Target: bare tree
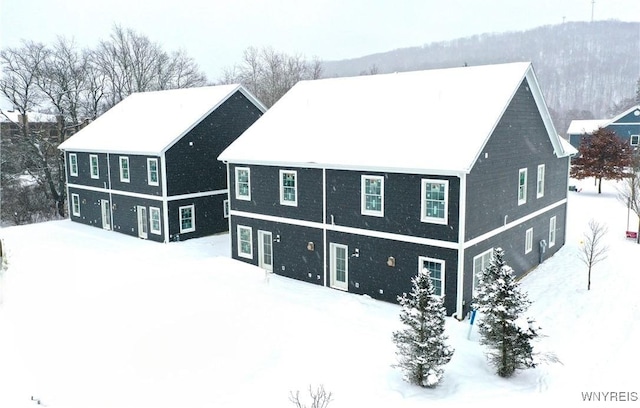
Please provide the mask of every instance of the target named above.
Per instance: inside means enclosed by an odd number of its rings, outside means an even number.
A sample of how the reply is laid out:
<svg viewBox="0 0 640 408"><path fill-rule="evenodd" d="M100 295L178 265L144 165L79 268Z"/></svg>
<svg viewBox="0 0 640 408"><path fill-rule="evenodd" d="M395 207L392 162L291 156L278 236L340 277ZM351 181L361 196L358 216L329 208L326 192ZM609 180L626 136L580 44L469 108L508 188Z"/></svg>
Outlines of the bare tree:
<svg viewBox="0 0 640 408"><path fill-rule="evenodd" d="M604 239L608 229L602 224L592 219L588 224L588 230L584 235L584 237L579 255L580 259L588 268L588 290L590 290L591 282L591 272L594 265L605 259L608 248L605 244Z"/></svg>
<svg viewBox="0 0 640 408"><path fill-rule="evenodd" d="M619 195L618 194L619 199L628 209L628 211L633 212L638 218L638 222L636 239L636 243L640 244L640 165L640 156L636 155L635 159L636 165L633 173L623 181L622 187L618 189Z"/></svg>
<svg viewBox="0 0 640 408"><path fill-rule="evenodd" d="M314 392L310 384L309 389L309 394L311 398L311 404L308 408L326 408L332 400L332 393L325 390L323 385L318 386ZM298 408L307 408L307 404L301 403L300 398L299 391L294 392L296 393L290 392L289 400Z"/></svg>

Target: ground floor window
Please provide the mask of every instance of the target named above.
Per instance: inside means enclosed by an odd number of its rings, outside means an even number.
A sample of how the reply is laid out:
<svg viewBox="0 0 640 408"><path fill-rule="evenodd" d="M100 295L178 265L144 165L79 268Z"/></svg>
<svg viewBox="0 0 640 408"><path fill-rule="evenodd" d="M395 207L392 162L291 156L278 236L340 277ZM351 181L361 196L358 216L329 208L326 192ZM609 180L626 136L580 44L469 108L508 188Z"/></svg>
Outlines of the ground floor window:
<svg viewBox="0 0 640 408"><path fill-rule="evenodd" d="M160 209L155 207L149 207L150 219L150 229L151 233L159 235L161 234L161 228Z"/></svg>
<svg viewBox="0 0 640 408"><path fill-rule="evenodd" d="M179 207L180 223L180 233L184 233L191 232L195 231L195 210L194 205L185 206Z"/></svg>
<svg viewBox="0 0 640 408"><path fill-rule="evenodd" d="M531 228L526 230L525 237L525 254L526 254L532 251L533 245L533 228Z"/></svg>
<svg viewBox="0 0 640 408"><path fill-rule="evenodd" d="M72 214L75 216L80 216L80 202L79 195L77 194L71 194L72 200Z"/></svg>
<svg viewBox="0 0 640 408"><path fill-rule="evenodd" d="M420 256L419 259L419 270L428 270L430 273L430 278L432 283L434 287L434 291L436 296L444 296L445 280L445 261L436 259Z"/></svg>
<svg viewBox="0 0 640 408"><path fill-rule="evenodd" d="M223 214L224 218L228 218L229 216L229 201L230 200L227 199L223 200Z"/></svg>
<svg viewBox="0 0 640 408"><path fill-rule="evenodd" d="M253 252L252 237L252 229L249 227L238 225L237 228L237 246L238 256L246 258L252 259Z"/></svg>
<svg viewBox="0 0 640 408"><path fill-rule="evenodd" d="M472 293L475 298L476 294L479 287L479 282L481 275L482 271L486 269L492 258L493 250L492 248L478 255L473 258L473 282Z"/></svg>
<svg viewBox="0 0 640 408"><path fill-rule="evenodd" d="M555 245L556 237L556 216L554 216L550 218L549 229L549 247L553 247Z"/></svg>

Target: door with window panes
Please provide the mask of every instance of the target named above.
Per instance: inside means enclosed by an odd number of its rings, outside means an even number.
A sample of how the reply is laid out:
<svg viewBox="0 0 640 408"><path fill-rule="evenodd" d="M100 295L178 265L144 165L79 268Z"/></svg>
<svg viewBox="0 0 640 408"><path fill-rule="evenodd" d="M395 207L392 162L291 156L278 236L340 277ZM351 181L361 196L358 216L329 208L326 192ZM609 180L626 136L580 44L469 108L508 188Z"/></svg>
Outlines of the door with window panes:
<svg viewBox="0 0 640 408"><path fill-rule="evenodd" d="M330 243L330 286L337 289L348 291L348 261L349 257L348 252L348 246L346 245L334 243Z"/></svg>
<svg viewBox="0 0 640 408"><path fill-rule="evenodd" d="M269 272L273 272L273 244L272 233L268 231L258 230L258 258L259 266Z"/></svg>

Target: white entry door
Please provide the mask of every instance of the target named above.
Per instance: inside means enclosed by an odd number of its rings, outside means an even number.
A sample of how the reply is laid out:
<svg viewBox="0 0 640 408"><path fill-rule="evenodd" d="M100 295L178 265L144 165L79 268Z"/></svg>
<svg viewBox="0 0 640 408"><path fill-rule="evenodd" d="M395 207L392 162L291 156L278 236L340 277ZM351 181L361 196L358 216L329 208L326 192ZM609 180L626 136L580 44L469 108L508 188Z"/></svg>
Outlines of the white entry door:
<svg viewBox="0 0 640 408"><path fill-rule="evenodd" d="M273 241L271 232L267 231L258 230L258 257L259 267L263 268L269 272L273 272Z"/></svg>
<svg viewBox="0 0 640 408"><path fill-rule="evenodd" d="M108 200L101 200L101 207L102 225L103 229L107 230L111 230L111 217L110 204Z"/></svg>
<svg viewBox="0 0 640 408"><path fill-rule="evenodd" d="M348 291L348 246L340 244L330 243L330 286L337 289Z"/></svg>
<svg viewBox="0 0 640 408"><path fill-rule="evenodd" d="M137 206L138 228L138 236L141 238L146 239L148 235L148 227L147 208L143 206Z"/></svg>

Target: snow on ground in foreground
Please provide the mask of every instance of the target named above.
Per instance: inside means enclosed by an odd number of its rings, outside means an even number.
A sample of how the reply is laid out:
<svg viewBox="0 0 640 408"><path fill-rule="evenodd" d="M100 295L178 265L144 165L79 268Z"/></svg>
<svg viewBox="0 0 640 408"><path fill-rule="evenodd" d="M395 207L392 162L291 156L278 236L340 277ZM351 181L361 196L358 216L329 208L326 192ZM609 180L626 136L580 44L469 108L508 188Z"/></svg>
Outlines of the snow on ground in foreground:
<svg viewBox="0 0 640 408"><path fill-rule="evenodd" d="M447 319L448 338L456 351L439 388L426 390L402 382L401 373L391 367L395 360L391 332L399 327L399 306L272 275L267 283L260 269L229 259L229 237L223 235L163 245L64 221L1 229L0 234L8 250L9 268L4 274L0 297L0 407L34 407L31 395L49 407L294 407L288 400L289 391L300 390L303 398L309 385L323 384L335 397L329 407L422 407L434 401L442 407L492 402L494 406L551 402L562 402L564 406L581 405L581 392L598 391L640 392L635 372L640 363L636 348L640 339L640 247L624 237L628 212L616 199L615 183L605 183L602 196L597 195L592 182L580 182L583 192L569 194L569 231L565 247L521 281L533 304L528 313L537 319L547 337L538 342L538 349L555 353L563 364L544 365L503 380L495 375L485 360L476 330L467 341L469 322ZM586 290L586 269L577 256L581 237L590 217L609 224L609 256L593 271L591 292Z"/></svg>

